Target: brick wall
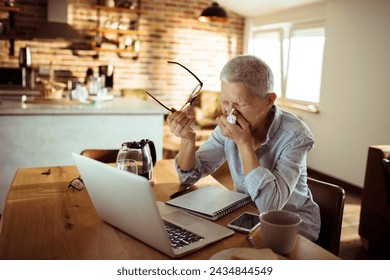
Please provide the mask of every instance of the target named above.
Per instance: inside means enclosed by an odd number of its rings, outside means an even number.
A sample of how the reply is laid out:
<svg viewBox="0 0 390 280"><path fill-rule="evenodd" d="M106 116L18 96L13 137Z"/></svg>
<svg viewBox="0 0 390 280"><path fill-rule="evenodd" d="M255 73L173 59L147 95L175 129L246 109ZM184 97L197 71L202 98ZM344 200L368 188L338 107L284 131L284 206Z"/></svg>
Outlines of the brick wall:
<svg viewBox="0 0 390 280"><path fill-rule="evenodd" d="M166 64L167 59L182 63L194 72L204 83L204 89L215 90L219 89L219 72L226 61L230 58L242 53L243 39L244 19L228 10L229 19L228 23L200 23L196 18L206 6L210 5L211 1L169 0L142 0L142 8L143 12L140 18L139 28L142 33L141 40L141 49L137 60L129 58L120 58L115 52L99 52L99 58L93 58L96 52L87 48L89 42L92 42L95 34L93 30L97 24L97 10L93 8L97 1L85 0L68 0L68 23L77 29L85 39L84 44L76 44L68 42L62 42L38 41L30 39L35 29L46 19L47 11L47 0L23 0L18 2L21 12L16 15L16 32L20 38L15 43L15 54L18 54L20 48L27 45L31 47L33 67L48 66L51 60L56 70L63 70L59 79L65 81L69 79L83 81L88 67L92 67L97 72L98 65L111 64L115 65L114 83L115 89L128 88L140 88L147 89L159 97L170 106L179 106L197 83L195 79L177 65ZM0 66L7 66L18 67L17 57L9 57L8 53L9 41L0 39ZM1 22L5 22L6 14L0 13Z"/></svg>

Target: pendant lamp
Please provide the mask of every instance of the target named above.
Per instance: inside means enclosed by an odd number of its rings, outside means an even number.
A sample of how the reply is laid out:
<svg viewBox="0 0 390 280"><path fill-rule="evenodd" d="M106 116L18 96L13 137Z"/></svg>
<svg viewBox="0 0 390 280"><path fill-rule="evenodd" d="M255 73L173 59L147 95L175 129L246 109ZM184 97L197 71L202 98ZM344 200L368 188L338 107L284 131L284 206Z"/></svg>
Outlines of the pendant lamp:
<svg viewBox="0 0 390 280"><path fill-rule="evenodd" d="M221 7L220 7L218 3L214 2L213 1L212 5L203 10L201 14L198 18L199 21L204 22L225 22L228 20L228 16L225 10Z"/></svg>

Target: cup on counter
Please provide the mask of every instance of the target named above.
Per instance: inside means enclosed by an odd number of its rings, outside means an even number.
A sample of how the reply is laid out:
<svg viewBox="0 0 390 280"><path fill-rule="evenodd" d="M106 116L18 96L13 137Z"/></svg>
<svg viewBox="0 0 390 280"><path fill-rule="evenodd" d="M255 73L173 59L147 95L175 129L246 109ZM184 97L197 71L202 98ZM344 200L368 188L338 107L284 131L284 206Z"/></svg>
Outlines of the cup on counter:
<svg viewBox="0 0 390 280"><path fill-rule="evenodd" d="M260 232L263 243L266 247L272 249L275 253L282 254L286 254L290 253L293 249L295 245L295 240L299 230L300 225L302 221L298 214L283 210L270 210L260 214Z"/></svg>
<svg viewBox="0 0 390 280"><path fill-rule="evenodd" d="M117 162L117 167L118 169L127 171L135 174L138 175L138 170L137 161L133 159L119 159Z"/></svg>
<svg viewBox="0 0 390 280"><path fill-rule="evenodd" d="M72 100L78 100L82 103L85 103L87 99L89 94L88 93L87 89L85 87L78 84L75 89L71 91L71 96Z"/></svg>

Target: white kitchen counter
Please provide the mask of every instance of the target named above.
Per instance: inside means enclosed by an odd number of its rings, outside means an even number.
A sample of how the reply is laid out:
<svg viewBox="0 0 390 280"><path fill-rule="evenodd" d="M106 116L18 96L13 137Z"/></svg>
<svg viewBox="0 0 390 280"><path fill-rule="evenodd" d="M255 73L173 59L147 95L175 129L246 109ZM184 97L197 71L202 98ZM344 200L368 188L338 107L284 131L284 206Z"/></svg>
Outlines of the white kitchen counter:
<svg viewBox="0 0 390 280"><path fill-rule="evenodd" d="M107 101L100 101L93 104L73 104L71 103L63 105L58 104L36 103L32 103L8 100L6 99L1 101L0 106L0 115L76 115L88 115L95 114L102 115L107 114L111 115L113 114L118 115L122 114L129 115L151 115L155 114L160 115L166 113L166 110L165 110L153 102L146 101L136 98L117 98Z"/></svg>
<svg viewBox="0 0 390 280"><path fill-rule="evenodd" d="M26 167L69 165L74 165L71 152L79 153L85 149L119 149L123 142L136 141L143 139L151 139L155 145L158 159L162 159L162 140L165 110L151 101L129 98L116 98L111 101L102 101L92 105L81 104L73 105L58 105L22 103L18 101L2 100L0 107L0 157L1 161L0 176L0 213L6 195L17 168Z"/></svg>

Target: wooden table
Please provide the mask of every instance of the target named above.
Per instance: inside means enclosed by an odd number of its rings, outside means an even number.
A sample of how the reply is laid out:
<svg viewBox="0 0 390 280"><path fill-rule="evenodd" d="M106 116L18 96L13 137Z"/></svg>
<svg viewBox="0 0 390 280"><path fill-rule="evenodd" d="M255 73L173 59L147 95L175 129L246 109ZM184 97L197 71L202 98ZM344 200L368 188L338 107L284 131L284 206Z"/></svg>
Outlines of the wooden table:
<svg viewBox="0 0 390 280"><path fill-rule="evenodd" d="M15 176L6 201L0 227L0 259L149 259L169 259L167 256L144 244L104 222L97 216L86 189L79 191L68 188L69 182L79 175L76 166L56 166L52 167L23 168L18 170ZM178 190L179 186L178 178L172 160L162 160L157 162L154 172L156 183L153 187L158 200L165 201L169 199L169 195ZM238 233L231 236L184 257L184 259L208 259L214 254L224 249L236 247L251 247L244 234ZM338 259L338 257L325 250L303 237L298 235L295 249L289 254L285 256L289 259ZM225 226L242 211L258 211L253 205L248 205L218 220L217 223ZM202 186L209 184L220 186L216 180L210 176L201 180L196 186ZM256 236L256 240L262 248L260 236ZM49 169L51 174L43 174Z"/></svg>

